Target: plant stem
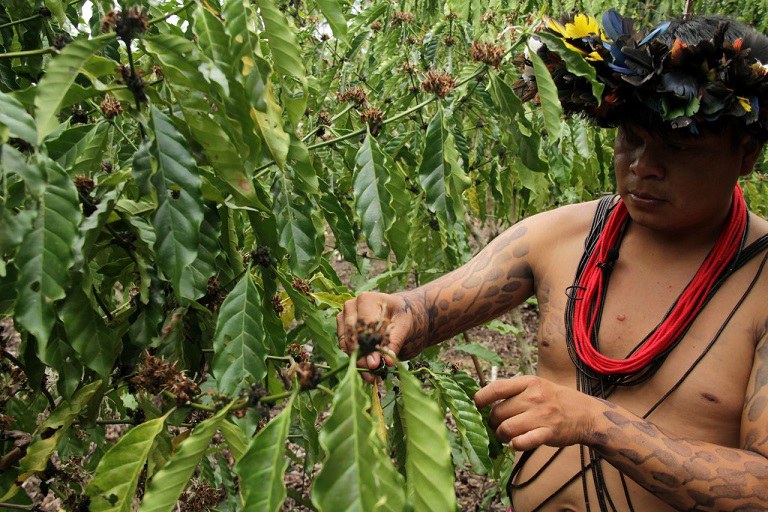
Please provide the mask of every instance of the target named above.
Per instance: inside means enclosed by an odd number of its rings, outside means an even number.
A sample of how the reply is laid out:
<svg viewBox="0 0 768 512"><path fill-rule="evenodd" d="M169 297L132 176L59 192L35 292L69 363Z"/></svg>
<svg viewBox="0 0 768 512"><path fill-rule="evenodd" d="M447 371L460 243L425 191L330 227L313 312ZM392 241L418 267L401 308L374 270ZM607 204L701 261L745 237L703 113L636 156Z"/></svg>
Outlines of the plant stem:
<svg viewBox="0 0 768 512"><path fill-rule="evenodd" d="M472 361L478 376L479 383L481 387L486 387L486 381L482 367L478 359L475 355L471 355ZM470 343L471 341L466 331L462 333L464 339L466 343Z"/></svg>
<svg viewBox="0 0 768 512"><path fill-rule="evenodd" d="M325 386L318 384L317 389L318 389L324 392L328 395L332 397L334 396L334 392Z"/></svg>
<svg viewBox="0 0 768 512"><path fill-rule="evenodd" d="M683 19L686 20L690 18L692 14L694 1L692 0L686 0L685 6L684 8Z"/></svg>
<svg viewBox="0 0 768 512"><path fill-rule="evenodd" d="M43 17L40 13L33 15L28 17L9 22L0 25L0 30L14 26L20 24L35 20L39 18ZM66 6L68 7L75 4L79 3L83 0L76 0L69 2Z"/></svg>
<svg viewBox="0 0 768 512"><path fill-rule="evenodd" d="M138 151L138 147L133 143L119 126L113 121L115 120L111 120L110 123L132 147L134 151Z"/></svg>
<svg viewBox="0 0 768 512"><path fill-rule="evenodd" d="M43 48L34 50L30 50L13 52L4 53L0 54L0 59L5 58L13 58L30 56L41 55L52 53L56 50L52 47Z"/></svg>
<svg viewBox="0 0 768 512"><path fill-rule="evenodd" d="M184 4L180 7L166 14L153 19L149 21L149 25L155 24L168 18L181 12L191 6L195 4L195 0L190 0Z"/></svg>
<svg viewBox="0 0 768 512"><path fill-rule="evenodd" d="M0 509L5 508L5 509L14 510L32 510L32 506L30 505L24 505L8 503L0 503Z"/></svg>

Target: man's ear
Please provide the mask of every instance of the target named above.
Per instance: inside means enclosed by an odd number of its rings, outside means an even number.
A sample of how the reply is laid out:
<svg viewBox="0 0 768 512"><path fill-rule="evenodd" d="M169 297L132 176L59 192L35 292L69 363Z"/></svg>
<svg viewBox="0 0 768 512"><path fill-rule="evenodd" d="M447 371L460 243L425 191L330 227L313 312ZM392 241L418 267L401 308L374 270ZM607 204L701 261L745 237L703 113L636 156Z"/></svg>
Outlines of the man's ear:
<svg viewBox="0 0 768 512"><path fill-rule="evenodd" d="M742 157L740 173L740 176L746 176L750 174L754 168L756 162L762 151L764 144L759 141L752 135L748 135L742 139L740 146Z"/></svg>

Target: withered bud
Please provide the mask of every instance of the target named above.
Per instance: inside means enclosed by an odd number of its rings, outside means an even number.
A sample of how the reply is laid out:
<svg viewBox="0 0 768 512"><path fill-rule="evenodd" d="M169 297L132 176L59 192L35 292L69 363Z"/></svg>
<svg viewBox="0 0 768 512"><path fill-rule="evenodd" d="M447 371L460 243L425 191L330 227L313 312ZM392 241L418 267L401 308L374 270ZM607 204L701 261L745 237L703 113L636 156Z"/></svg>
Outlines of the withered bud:
<svg viewBox="0 0 768 512"><path fill-rule="evenodd" d="M495 13L491 11L488 11L481 16L480 21L485 24L492 23L495 21Z"/></svg>
<svg viewBox="0 0 768 512"><path fill-rule="evenodd" d="M53 43L53 47L58 50L62 50L66 45L72 42L71 36L67 33L58 33L54 38Z"/></svg>
<svg viewBox="0 0 768 512"><path fill-rule="evenodd" d="M423 91L434 93L443 100L455 87L455 80L447 72L428 71L422 85Z"/></svg>
<svg viewBox="0 0 768 512"><path fill-rule="evenodd" d="M392 18L392 23L400 25L412 23L414 19L412 13L398 11L393 13Z"/></svg>
<svg viewBox="0 0 768 512"><path fill-rule="evenodd" d="M354 86L348 88L345 92L337 94L337 97L340 102L350 102L354 103L358 107L368 104L367 96L365 92L361 87Z"/></svg>
<svg viewBox="0 0 768 512"><path fill-rule="evenodd" d="M495 68L497 70L505 54L505 50L502 46L494 45L490 43L480 43L475 40L470 48L471 54L474 62L482 62Z"/></svg>
<svg viewBox="0 0 768 512"><path fill-rule="evenodd" d="M73 182L80 195L86 197L90 196L90 194L94 189L94 181L90 178L82 175L76 177Z"/></svg>
<svg viewBox="0 0 768 512"><path fill-rule="evenodd" d="M371 135L377 136L381 129L383 125L383 115L381 111L377 108L368 108L361 113L360 116L361 121L367 124L370 131Z"/></svg>
<svg viewBox="0 0 768 512"><path fill-rule="evenodd" d="M109 120L113 119L124 112L124 111L119 101L114 97L108 94L106 94L100 105L101 110L104 116Z"/></svg>
<svg viewBox="0 0 768 512"><path fill-rule="evenodd" d="M271 300L271 303L273 308L275 312L279 315L284 311L284 307L282 303L282 301L279 295L274 295Z"/></svg>
<svg viewBox="0 0 768 512"><path fill-rule="evenodd" d="M88 112L81 108L77 108L73 110L71 117L71 124L87 124L89 121Z"/></svg>
<svg viewBox="0 0 768 512"><path fill-rule="evenodd" d="M297 277L291 281L292 287L301 293L307 296L311 297L311 283L307 280Z"/></svg>
<svg viewBox="0 0 768 512"><path fill-rule="evenodd" d="M369 25L369 27L372 31L377 32L381 30L382 28L382 23L379 21L377 20L375 21Z"/></svg>
<svg viewBox="0 0 768 512"><path fill-rule="evenodd" d="M390 323L388 319L383 319L382 321L369 323L359 319L357 326L357 336L360 353L359 357L365 357L381 347L387 346L389 342L389 336L388 327Z"/></svg>
<svg viewBox="0 0 768 512"><path fill-rule="evenodd" d="M450 47L454 46L456 41L454 37L450 35L447 35L443 40L444 45L448 47Z"/></svg>
<svg viewBox="0 0 768 512"><path fill-rule="evenodd" d="M313 363L305 362L301 362L292 366L288 373L297 376L302 390L308 390L316 388L320 382L322 377L322 371Z"/></svg>
<svg viewBox="0 0 768 512"><path fill-rule="evenodd" d="M146 31L149 26L149 19L143 11L142 6L138 5L134 5L125 12L121 13L115 25L115 31L118 37L122 39L127 44L135 35Z"/></svg>
<svg viewBox="0 0 768 512"><path fill-rule="evenodd" d="M101 20L101 26L100 30L102 33L106 33L113 29L116 25L121 16L121 12L112 10L105 13Z"/></svg>
<svg viewBox="0 0 768 512"><path fill-rule="evenodd" d="M251 252L251 258L253 262L263 267L269 267L274 263L274 259L272 258L270 248L266 246L258 246L257 249Z"/></svg>

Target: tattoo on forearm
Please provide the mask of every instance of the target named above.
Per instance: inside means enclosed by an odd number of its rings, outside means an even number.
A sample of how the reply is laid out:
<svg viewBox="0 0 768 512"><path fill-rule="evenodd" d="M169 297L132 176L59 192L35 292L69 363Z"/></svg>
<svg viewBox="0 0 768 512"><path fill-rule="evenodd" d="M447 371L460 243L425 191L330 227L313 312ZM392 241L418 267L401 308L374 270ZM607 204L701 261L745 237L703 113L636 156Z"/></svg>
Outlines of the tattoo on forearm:
<svg viewBox="0 0 768 512"><path fill-rule="evenodd" d="M406 304L418 319L413 329L411 338L405 342L402 352L404 358L411 357L430 345L460 333L471 327L496 317L527 298L532 289L532 270L526 259L531 245L524 238L527 232L526 225L519 225L512 230L501 235L466 265L420 288L418 296L413 293L407 294Z"/></svg>
<svg viewBox="0 0 768 512"><path fill-rule="evenodd" d="M760 454L747 450L718 446L710 443L681 439L669 436L653 424L616 409L602 412L611 425L602 435L594 437L592 444L610 463L648 490L671 505L681 510L768 510L768 460Z"/></svg>

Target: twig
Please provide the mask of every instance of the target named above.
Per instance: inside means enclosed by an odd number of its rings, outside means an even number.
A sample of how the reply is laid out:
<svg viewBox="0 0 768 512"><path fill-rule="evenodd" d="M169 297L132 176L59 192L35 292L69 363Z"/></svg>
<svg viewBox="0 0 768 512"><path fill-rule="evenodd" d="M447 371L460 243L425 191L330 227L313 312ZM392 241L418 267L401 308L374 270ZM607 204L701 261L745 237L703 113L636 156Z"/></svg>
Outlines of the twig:
<svg viewBox="0 0 768 512"><path fill-rule="evenodd" d="M12 27L13 26L35 20L44 17L39 12L38 14L32 15L28 17L9 22L0 25L0 30ZM68 3L66 7L82 2L84 0L75 0Z"/></svg>
<svg viewBox="0 0 768 512"><path fill-rule="evenodd" d="M12 362L15 365L21 369L24 370L24 366L22 362L15 356L7 351L8 350L3 349L1 352L2 357L6 358Z"/></svg>
<svg viewBox="0 0 768 512"><path fill-rule="evenodd" d="M34 508L30 505L24 505L8 503L0 503L0 508L5 508L11 510L31 510Z"/></svg>
<svg viewBox="0 0 768 512"><path fill-rule="evenodd" d="M478 375L479 384L482 388L486 386L486 381L482 367L478 359L475 355L471 355L472 362ZM466 343L470 343L471 341L466 331L462 333L464 339Z"/></svg>
<svg viewBox="0 0 768 512"><path fill-rule="evenodd" d="M97 303L102 310L105 314L107 318L110 323L113 321L114 317L94 286L92 284L92 291L95 299Z"/></svg>
<svg viewBox="0 0 768 512"><path fill-rule="evenodd" d="M690 18L692 14L694 0L686 0L686 1L683 14L683 19L686 20Z"/></svg>

